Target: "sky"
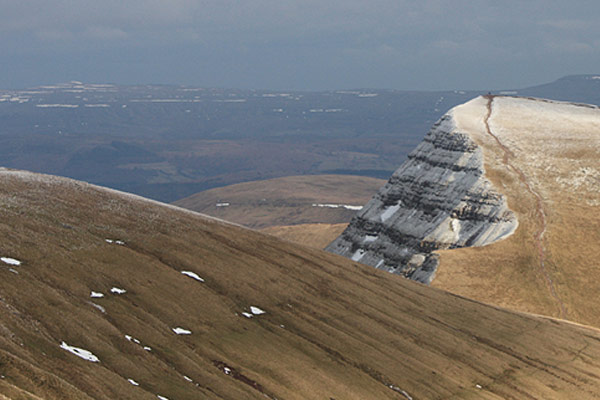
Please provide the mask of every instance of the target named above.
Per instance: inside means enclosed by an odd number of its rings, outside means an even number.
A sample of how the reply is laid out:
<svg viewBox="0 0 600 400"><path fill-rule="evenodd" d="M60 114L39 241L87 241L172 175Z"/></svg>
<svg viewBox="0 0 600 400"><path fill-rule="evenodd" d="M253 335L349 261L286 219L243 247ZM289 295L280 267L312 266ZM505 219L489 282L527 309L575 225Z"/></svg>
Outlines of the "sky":
<svg viewBox="0 0 600 400"><path fill-rule="evenodd" d="M0 88L19 88L77 80L92 83L140 84L180 84L207 87L303 90L370 88L410 90L513 89L549 82L568 74L600 74L600 1L510 0L414 0L105 0L0 0Z"/></svg>

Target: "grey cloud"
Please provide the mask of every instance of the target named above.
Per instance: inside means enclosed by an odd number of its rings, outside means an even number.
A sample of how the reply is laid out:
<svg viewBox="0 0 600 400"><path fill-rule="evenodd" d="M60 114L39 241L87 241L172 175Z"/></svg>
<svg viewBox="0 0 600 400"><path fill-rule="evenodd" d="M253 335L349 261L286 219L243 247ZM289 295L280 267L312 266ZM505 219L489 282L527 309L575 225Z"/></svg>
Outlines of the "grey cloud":
<svg viewBox="0 0 600 400"><path fill-rule="evenodd" d="M114 81L144 79L153 81L232 86L297 88L304 89L366 86L431 89L442 85L446 88L475 88L481 85L507 87L553 79L568 73L592 72L600 62L598 51L600 4L589 1L574 2L533 0L527 1L409 0L288 0L129 0L125 2L113 0L0 0L0 61L14 74L0 83L18 80L47 82L80 68L82 79L108 79ZM560 54L578 55L577 62L560 62ZM146 75L130 73L146 62ZM29 64L33 58L46 67L37 69ZM78 60L82 53L92 66ZM514 64L525 65L522 73ZM97 45L103 51L93 51Z"/></svg>

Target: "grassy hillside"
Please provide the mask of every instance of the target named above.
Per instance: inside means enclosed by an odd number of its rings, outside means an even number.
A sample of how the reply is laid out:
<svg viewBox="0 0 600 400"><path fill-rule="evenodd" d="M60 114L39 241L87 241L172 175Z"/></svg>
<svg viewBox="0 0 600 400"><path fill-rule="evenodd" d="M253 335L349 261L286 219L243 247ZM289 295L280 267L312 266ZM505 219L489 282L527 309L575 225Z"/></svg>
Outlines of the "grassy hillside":
<svg viewBox="0 0 600 400"><path fill-rule="evenodd" d="M364 205L378 188L384 184L384 180L366 177L341 175L310 175L306 176L292 176L274 179L248 182L204 191L176 202L174 204L188 209L254 228L320 223L327 224L348 223L356 212L356 208Z"/></svg>
<svg viewBox="0 0 600 400"><path fill-rule="evenodd" d="M262 232L276 236L283 239L318 249L323 249L344 231L347 226L347 223L335 224L326 224L318 223L316 224L306 224L279 226L274 226L261 229Z"/></svg>
<svg viewBox="0 0 600 400"><path fill-rule="evenodd" d="M600 332L590 328L498 309L386 274L335 255L303 247L201 215L65 179L0 170L0 204L0 258L0 394L13 399L162 399L248 399L252 398L303 399L521 399L596 398L600 392ZM100 362L90 362L64 349L73 346L91 352Z"/></svg>
<svg viewBox="0 0 600 400"><path fill-rule="evenodd" d="M518 215L519 227L513 236L490 246L446 251L442 253L440 269L432 285L478 300L524 311L556 316L600 327L600 315L594 300L600 289L600 272L598 265L600 233L600 110L596 107L552 102L544 100L491 97L477 99L456 110L454 114L460 125L483 148L486 175L507 198L509 206Z"/></svg>

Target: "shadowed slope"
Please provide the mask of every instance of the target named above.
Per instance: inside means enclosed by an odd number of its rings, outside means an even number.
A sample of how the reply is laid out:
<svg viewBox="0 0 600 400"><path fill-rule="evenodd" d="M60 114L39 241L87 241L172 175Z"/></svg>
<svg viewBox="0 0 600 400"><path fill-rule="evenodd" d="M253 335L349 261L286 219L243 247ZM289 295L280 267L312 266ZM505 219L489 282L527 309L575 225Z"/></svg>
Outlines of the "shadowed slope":
<svg viewBox="0 0 600 400"><path fill-rule="evenodd" d="M494 308L411 282L321 251L313 250L190 212L69 180L20 172L0 171L0 232L3 238L0 247L0 318L0 393L16 399L25 391L47 399L156 399L158 394L172 400L204 398L353 399L544 398L595 398L600 390L600 333L593 329ZM100 362L89 362L59 347L61 342L93 352ZM190 335L176 335L175 327L191 331ZM91 292L103 293L104 297L90 298ZM125 289L123 294L111 293L112 288ZM197 274L204 282L185 275ZM262 315L252 305L267 312Z"/></svg>

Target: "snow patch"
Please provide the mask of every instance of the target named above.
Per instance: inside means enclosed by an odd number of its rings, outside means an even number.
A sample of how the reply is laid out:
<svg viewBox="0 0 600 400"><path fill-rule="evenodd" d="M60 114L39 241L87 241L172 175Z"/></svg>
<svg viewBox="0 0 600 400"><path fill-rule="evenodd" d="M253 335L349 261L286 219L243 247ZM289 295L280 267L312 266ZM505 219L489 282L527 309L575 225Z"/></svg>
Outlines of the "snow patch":
<svg viewBox="0 0 600 400"><path fill-rule="evenodd" d="M253 314L245 312L242 312L242 315L247 318L249 318L249 319L253 317Z"/></svg>
<svg viewBox="0 0 600 400"><path fill-rule="evenodd" d="M452 231L458 234L460 231L461 227L460 220L452 218L451 221L450 226Z"/></svg>
<svg viewBox="0 0 600 400"><path fill-rule="evenodd" d="M111 288L110 292L114 294L123 294L127 292L125 291L127 290L116 287L112 287L114 288Z"/></svg>
<svg viewBox="0 0 600 400"><path fill-rule="evenodd" d="M373 236L374 235L366 235L364 239L363 238L363 243L370 243L376 241L378 237L377 235Z"/></svg>
<svg viewBox="0 0 600 400"><path fill-rule="evenodd" d="M143 347L143 349L147 351L151 351L152 350L151 347L147 346L142 346L140 339L139 341L138 339L126 334L125 337L128 341L132 342L139 345Z"/></svg>
<svg viewBox="0 0 600 400"><path fill-rule="evenodd" d="M89 351L84 349L68 345L66 342L62 341L60 347L65 350L70 352L83 359L92 362L99 362L99 358Z"/></svg>
<svg viewBox="0 0 600 400"><path fill-rule="evenodd" d="M221 203L216 203L216 207L226 207L230 206L230 203L228 202L219 202Z"/></svg>
<svg viewBox="0 0 600 400"><path fill-rule="evenodd" d="M9 265L11 265L18 266L22 264L22 262L16 259L8 257L1 257L0 260L5 263Z"/></svg>
<svg viewBox="0 0 600 400"><path fill-rule="evenodd" d="M395 213L400 209L400 204L396 204L396 205L386 208L384 212L382 213L380 217L382 222L384 222L387 220Z"/></svg>
<svg viewBox="0 0 600 400"><path fill-rule="evenodd" d="M93 307L100 311L102 314L106 314L106 309L99 304L93 303L90 300L90 303L92 306Z"/></svg>
<svg viewBox="0 0 600 400"><path fill-rule="evenodd" d="M91 291L90 297L93 298L100 298L104 297L104 294L103 294L99 292L97 292Z"/></svg>
<svg viewBox="0 0 600 400"><path fill-rule="evenodd" d="M214 102L225 103L242 103L246 102L246 99L226 99L224 100L213 100Z"/></svg>
<svg viewBox="0 0 600 400"><path fill-rule="evenodd" d="M193 382L193 380L187 376L184 375L183 377L186 381L191 382Z"/></svg>
<svg viewBox="0 0 600 400"><path fill-rule="evenodd" d="M191 335L192 333L191 331L180 327L175 327L177 328L172 328L172 331L178 335Z"/></svg>
<svg viewBox="0 0 600 400"><path fill-rule="evenodd" d="M80 105L68 104L36 104L36 107L41 108L78 108L79 106Z"/></svg>
<svg viewBox="0 0 600 400"><path fill-rule="evenodd" d="M364 249L358 249L352 256L351 258L352 260L357 262L360 261L366 252Z"/></svg>
<svg viewBox="0 0 600 400"><path fill-rule="evenodd" d="M204 282L204 279L199 276L195 273L190 271L181 271L182 274L194 279L200 282Z"/></svg>
<svg viewBox="0 0 600 400"><path fill-rule="evenodd" d="M263 310L258 307L254 306L252 306L251 305L250 310L252 313L252 314L257 315L266 314L266 311Z"/></svg>
<svg viewBox="0 0 600 400"><path fill-rule="evenodd" d="M135 386L139 386L139 383L134 380L130 378L128 379L127 379L130 384Z"/></svg>
<svg viewBox="0 0 600 400"><path fill-rule="evenodd" d="M169 400L168 398L160 395L157 395L157 398L160 400Z"/></svg>
<svg viewBox="0 0 600 400"><path fill-rule="evenodd" d="M360 210L364 207L362 206L350 205L340 204L329 204L317 203L313 203L312 205L313 207L334 208L344 208L350 210Z"/></svg>
<svg viewBox="0 0 600 400"><path fill-rule="evenodd" d="M106 242L110 244L125 245L125 242L121 240L105 239Z"/></svg>

